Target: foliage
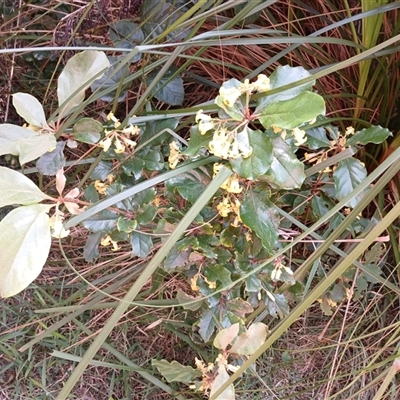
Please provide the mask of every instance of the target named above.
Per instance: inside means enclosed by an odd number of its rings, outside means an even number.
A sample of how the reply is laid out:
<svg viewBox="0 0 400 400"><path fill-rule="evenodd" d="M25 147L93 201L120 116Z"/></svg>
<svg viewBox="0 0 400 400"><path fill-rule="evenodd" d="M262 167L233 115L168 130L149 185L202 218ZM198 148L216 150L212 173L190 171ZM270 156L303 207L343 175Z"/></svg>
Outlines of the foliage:
<svg viewBox="0 0 400 400"><path fill-rule="evenodd" d="M305 311L317 301L324 315L335 315L344 303L362 301L378 282L397 292L397 286L388 281L381 260L387 256L388 243L378 235L398 217L398 203L391 210L380 207L374 214L373 199L382 195L386 184L398 173L398 150L384 158L375 170L364 164L369 147L385 142L393 134L385 127L370 124L361 110L370 63L367 57L388 45L358 53L350 62L361 61L355 123L361 115L366 120L352 128L348 122L337 128L335 121L326 117L326 105L331 116L333 106L328 92L321 90L321 78L341 67L311 72L300 66L263 64L264 69L248 68L246 77L229 78L217 83L220 92L210 102L176 110L170 107L186 106L188 93L187 76L194 64L210 46L247 45L245 35L265 35L263 29L230 29L238 22L254 24L268 5L244 1L234 6L221 2L210 11L202 2L144 1L140 24L125 18L109 25L109 39L121 55L93 48L73 55L59 74L55 89L58 105L55 111L41 97L19 92L13 94L13 106L26 125L0 124L0 155L19 172L0 166L0 181L4 190L0 206L12 208L0 222L0 295L7 298L21 292L38 276L49 254L52 236L58 240L61 251L84 231L86 243L81 254L88 263L125 255L144 267L106 325L58 396L65 397L131 303L138 298L149 278L153 280L149 295L158 295L159 276L177 277L181 285L164 304L185 309L193 330L189 338L199 357L188 366L170 359L152 360L152 364L172 387L141 370L143 377L172 395L175 382L182 382L192 390L205 392L210 398L235 398L234 380L246 373L257 376L255 361ZM227 12L221 30L198 33L202 18L210 12ZM96 101L111 102L102 117L92 109ZM214 344L201 354L197 341ZM290 34L286 37L295 53L296 37ZM375 35L362 45L374 47L378 39ZM187 49L200 47L195 56L184 53ZM103 292L113 294L117 287L111 284ZM269 43L267 37L253 38L254 42ZM123 113L117 105L123 101L128 106ZM282 32L273 31L273 39L281 39ZM90 164L83 174L79 162ZM270 332L260 320L269 319ZM32 180L23 175L38 172ZM132 105L132 91L139 92ZM370 13L362 20L369 23Z"/></svg>

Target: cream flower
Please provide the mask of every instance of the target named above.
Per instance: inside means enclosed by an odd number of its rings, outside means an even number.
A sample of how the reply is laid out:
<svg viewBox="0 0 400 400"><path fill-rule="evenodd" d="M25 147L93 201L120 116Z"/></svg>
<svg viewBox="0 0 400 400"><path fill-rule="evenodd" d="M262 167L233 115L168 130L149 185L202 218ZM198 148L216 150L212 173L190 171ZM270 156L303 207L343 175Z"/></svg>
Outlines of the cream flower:
<svg viewBox="0 0 400 400"><path fill-rule="evenodd" d="M209 143L209 150L215 155L224 159L228 159L231 145L231 139L229 134L227 130L223 128L215 131L213 138Z"/></svg>
<svg viewBox="0 0 400 400"><path fill-rule="evenodd" d="M131 148L134 148L137 144L136 142L126 138L123 139L123 140L125 144L126 145Z"/></svg>
<svg viewBox="0 0 400 400"><path fill-rule="evenodd" d="M203 113L203 110L199 110L196 114L195 120L198 124L198 128L201 135L203 135L210 130L212 130L215 126L212 118L208 115Z"/></svg>
<svg viewBox="0 0 400 400"><path fill-rule="evenodd" d="M140 133L140 128L138 126L130 125L128 126L121 131L125 134L133 135L136 135Z"/></svg>
<svg viewBox="0 0 400 400"><path fill-rule="evenodd" d="M241 92L242 93L246 93L244 92L250 93L255 89L254 84L255 83L249 83L249 79L245 79L243 83L241 84L239 88Z"/></svg>
<svg viewBox="0 0 400 400"><path fill-rule="evenodd" d="M233 209L229 200L228 197L224 197L222 201L217 205L217 210L221 217L227 217L229 213L230 213L234 210Z"/></svg>
<svg viewBox="0 0 400 400"><path fill-rule="evenodd" d="M237 140L233 140L232 144L229 151L228 152L228 158L235 159L239 157L240 156L239 145L238 141Z"/></svg>
<svg viewBox="0 0 400 400"><path fill-rule="evenodd" d="M229 107L233 107L239 97L241 96L242 92L239 88L233 87L227 88L223 86L222 85L219 91L220 96L224 104Z"/></svg>
<svg viewBox="0 0 400 400"><path fill-rule="evenodd" d="M267 76L263 74L259 74L255 83L254 81L254 86L259 93L261 92L265 92L270 90L270 80Z"/></svg>
<svg viewBox="0 0 400 400"><path fill-rule="evenodd" d="M117 241L115 241L108 235L105 236L105 237L101 239L101 245L103 246L107 246L112 245L112 251L117 251L121 248L118 245Z"/></svg>
<svg viewBox="0 0 400 400"><path fill-rule="evenodd" d="M99 142L99 146L103 148L106 153L109 149L112 143L112 138L110 137L108 137Z"/></svg>
<svg viewBox="0 0 400 400"><path fill-rule="evenodd" d="M201 135L203 135L214 128L214 124L213 121L206 121L200 120L199 124L198 125L199 131Z"/></svg>
<svg viewBox="0 0 400 400"><path fill-rule="evenodd" d="M224 165L219 163L214 163L213 168L213 177L214 179L217 174L218 174L220 170Z"/></svg>
<svg viewBox="0 0 400 400"><path fill-rule="evenodd" d="M292 131L294 137L296 141L295 140L295 145L299 146L306 142L307 140L307 138L305 136L305 131L300 129L296 127Z"/></svg>
<svg viewBox="0 0 400 400"><path fill-rule="evenodd" d="M202 109L200 109L196 114L195 121L197 124L200 120L203 121L211 121L212 119L210 115L204 114Z"/></svg>
<svg viewBox="0 0 400 400"><path fill-rule="evenodd" d="M348 136L353 135L355 131L354 127L350 126L346 128L345 135Z"/></svg>
<svg viewBox="0 0 400 400"><path fill-rule="evenodd" d="M97 180L94 182L94 186L96 190L99 194L106 194L106 191L109 185L100 181L101 180Z"/></svg>
<svg viewBox="0 0 400 400"><path fill-rule="evenodd" d="M239 184L238 175L236 174L232 174L221 186L221 188L226 190L227 192L232 193L238 194L242 192L243 189L241 188Z"/></svg>
<svg viewBox="0 0 400 400"><path fill-rule="evenodd" d="M109 120L110 122L110 120L114 122L114 127L117 128L121 125L121 124L118 119L114 116L113 112L110 112L107 116L107 120Z"/></svg>
<svg viewBox="0 0 400 400"><path fill-rule="evenodd" d="M114 142L115 148L115 153L119 154L124 152L125 151L125 147L119 139L120 138L116 138Z"/></svg>
<svg viewBox="0 0 400 400"><path fill-rule="evenodd" d="M170 154L168 159L170 168L173 169L175 169L179 161L182 156L180 152L180 150L175 141L174 141L169 144L170 150Z"/></svg>

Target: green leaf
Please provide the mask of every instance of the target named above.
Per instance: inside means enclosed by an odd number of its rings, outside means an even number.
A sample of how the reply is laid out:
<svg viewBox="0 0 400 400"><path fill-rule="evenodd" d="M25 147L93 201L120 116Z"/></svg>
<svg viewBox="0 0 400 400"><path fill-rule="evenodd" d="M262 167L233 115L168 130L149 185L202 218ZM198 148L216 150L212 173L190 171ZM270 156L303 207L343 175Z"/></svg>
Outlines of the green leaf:
<svg viewBox="0 0 400 400"><path fill-rule="evenodd" d="M197 170L195 171L191 171L187 173L179 175L166 181L165 183L168 190L172 193L176 189L183 198L193 204L205 189L211 180L210 176L205 173L201 170Z"/></svg>
<svg viewBox="0 0 400 400"><path fill-rule="evenodd" d="M273 160L270 168L263 177L274 187L285 189L299 188L302 184L305 178L304 168L304 164L298 160L296 156L292 151L289 145L279 136L272 139L273 149Z"/></svg>
<svg viewBox="0 0 400 400"><path fill-rule="evenodd" d="M43 108L40 102L33 96L29 94L25 93L15 93L13 96L13 104L16 109L18 114L28 123L34 126L44 128L48 128L47 122L45 116Z"/></svg>
<svg viewBox="0 0 400 400"><path fill-rule="evenodd" d="M164 269L169 272L171 272L184 269L187 265L189 261L189 256L192 251L186 250L179 250L179 242L178 242L170 251L165 259L164 264Z"/></svg>
<svg viewBox="0 0 400 400"><path fill-rule="evenodd" d="M248 292L252 292L257 293L260 291L261 287L261 283L259 278L254 274L252 275L251 275L244 280L245 284L245 290Z"/></svg>
<svg viewBox="0 0 400 400"><path fill-rule="evenodd" d="M91 144L95 144L100 140L101 134L100 134L103 130L103 126L100 122L95 120L91 118L82 118L74 124L73 128L73 132L72 134L74 139L81 142Z"/></svg>
<svg viewBox="0 0 400 400"><path fill-rule="evenodd" d="M218 372L212 384L211 390L210 393L210 399L214 394L229 378L229 374L227 373L225 365L221 364L218 368ZM234 386L235 385L231 384L217 397L217 400L235 400L235 393Z"/></svg>
<svg viewBox="0 0 400 400"><path fill-rule="evenodd" d="M155 188L151 187L146 189L142 190L134 195L133 198L134 202L136 202L139 206L143 206L151 203L154 199L156 195L156 191Z"/></svg>
<svg viewBox="0 0 400 400"><path fill-rule="evenodd" d="M334 181L334 185L336 193L336 199L340 201L356 188L360 183L364 181L367 176L367 172L363 164L358 160L353 158L349 158L339 162L337 167L333 173ZM346 203L346 206L353 208L361 201L364 195L365 191L363 191Z"/></svg>
<svg viewBox="0 0 400 400"><path fill-rule="evenodd" d="M156 84L151 91L151 94L159 100L169 105L176 106L182 104L184 99L184 89L182 77L178 76L173 77L178 68L174 67L171 67L164 75ZM155 79L157 74L158 74L159 70L155 70L146 77L147 86Z"/></svg>
<svg viewBox="0 0 400 400"><path fill-rule="evenodd" d="M89 202L94 203L98 202L100 199L100 198L99 194L95 188L93 183L92 183L84 189L84 195L85 199Z"/></svg>
<svg viewBox="0 0 400 400"><path fill-rule="evenodd" d="M130 241L132 248L132 254L141 258L144 259L147 257L150 252L153 245L153 244L151 236L143 234L139 232L132 232L130 235Z"/></svg>
<svg viewBox="0 0 400 400"><path fill-rule="evenodd" d="M122 63L126 64L124 60L126 56L107 56L108 59L111 65L109 69L99 78L92 83L90 87L91 87L92 93L101 87L100 99L106 102L110 102L114 101L116 94L121 82L129 75L129 65L126 65L115 72L116 68ZM127 89L128 83L123 85L118 99L116 100L121 103L126 97L128 91ZM140 52L138 55L134 56L133 61L140 57ZM108 89L114 86L114 90L110 92Z"/></svg>
<svg viewBox="0 0 400 400"><path fill-rule="evenodd" d="M111 162L101 161L100 161L98 165L95 167L90 176L90 179L94 180L98 180L105 181L110 173L112 172L113 166Z"/></svg>
<svg viewBox="0 0 400 400"><path fill-rule="evenodd" d="M333 301L337 303L341 302L345 299L347 298L347 293L348 293L346 289L349 289L348 286L343 283L344 282L340 280L335 284L330 292L330 296L332 300Z"/></svg>
<svg viewBox="0 0 400 400"><path fill-rule="evenodd" d="M222 329L216 336L213 342L214 346L219 349L224 350L230 345L237 336L239 332L239 323L235 323L228 328Z"/></svg>
<svg viewBox="0 0 400 400"><path fill-rule="evenodd" d="M0 167L0 184L1 190L0 203L0 207L16 204L27 205L37 203L46 200L53 199L41 191L29 178L18 172L5 167Z"/></svg>
<svg viewBox="0 0 400 400"><path fill-rule="evenodd" d="M34 160L41 156L47 152L50 151L56 147L56 140L55 135L51 133L45 134L36 135L19 141L20 151L19 160L21 165L25 164L30 161Z"/></svg>
<svg viewBox="0 0 400 400"><path fill-rule="evenodd" d="M284 318L282 317L289 315L289 307L287 303L287 301L284 295L285 294L274 294L274 300L273 300L267 296L266 296L265 300L265 304L267 309L271 316L275 317L275 318L279 315L280 318Z"/></svg>
<svg viewBox="0 0 400 400"><path fill-rule="evenodd" d="M207 149L210 142L213 137L213 131L208 132L203 135L199 134L198 125L190 127L190 136L189 145L182 153L190 157L197 156L200 152L201 148Z"/></svg>
<svg viewBox="0 0 400 400"><path fill-rule="evenodd" d="M0 223L0 295L3 297L10 297L24 290L40 273L47 259L49 252L51 243L50 224L49 217L47 214L52 206L48 205L34 204L36 205L23 206L15 209L8 213Z"/></svg>
<svg viewBox="0 0 400 400"><path fill-rule="evenodd" d="M65 142L57 142L55 148L51 151L44 154L37 160L36 165L40 173L44 175L51 176L55 176L57 172L65 165L66 161L64 154Z"/></svg>
<svg viewBox="0 0 400 400"><path fill-rule="evenodd" d="M327 136L326 131L323 127L315 127L317 128L313 128L306 130L306 134L307 140L306 144L310 149L315 150L321 148L329 148L331 145L330 141Z"/></svg>
<svg viewBox="0 0 400 400"><path fill-rule="evenodd" d="M165 131L165 132L157 136L161 131L168 129L174 132L179 122L178 119L172 118L168 118L168 119L152 121L147 122L145 129L143 133L140 138L141 143L145 142L151 139L151 146L157 146L169 141L168 140L171 136L170 132Z"/></svg>
<svg viewBox="0 0 400 400"><path fill-rule="evenodd" d="M202 338L204 342L208 342L210 339L216 327L216 323L213 316L213 312L210 310L206 310L201 317L198 325L199 327L199 333Z"/></svg>
<svg viewBox="0 0 400 400"><path fill-rule="evenodd" d="M114 212L107 210L102 210L102 211L90 217L83 222L84 227L94 233L99 232L109 232L113 231L116 227L118 215Z"/></svg>
<svg viewBox="0 0 400 400"><path fill-rule="evenodd" d="M318 94L306 91L289 100L275 102L269 105L260 115L259 119L264 128L268 129L272 126L276 126L285 129L294 129L315 118L319 115L325 113L325 103L323 98Z"/></svg>
<svg viewBox="0 0 400 400"><path fill-rule="evenodd" d="M346 145L352 146L351 145L359 144L365 145L369 143L380 144L390 136L392 136L392 134L389 130L378 125L379 126L372 126L368 128L358 131L346 141Z"/></svg>
<svg viewBox="0 0 400 400"><path fill-rule="evenodd" d="M234 298L236 299L229 300L227 304L227 310L228 310L242 319L244 319L246 315L252 313L254 310L250 303L246 301L241 298Z"/></svg>
<svg viewBox="0 0 400 400"><path fill-rule="evenodd" d="M219 282L219 287L227 287L232 283L231 276L231 272L223 266L218 264L216 265L211 265L207 267L204 274L209 282Z"/></svg>
<svg viewBox="0 0 400 400"><path fill-rule="evenodd" d="M216 239L217 243L215 248L213 249L216 256L216 259L222 264L228 262L232 257L232 255L230 251L228 251L228 250L218 246L220 240L214 236L212 236ZM212 229L210 234L214 234L213 233Z"/></svg>
<svg viewBox="0 0 400 400"><path fill-rule="evenodd" d="M294 285L292 285L288 288L288 292L292 293L293 295L298 296L302 295L304 292L304 285L300 282L296 281Z"/></svg>
<svg viewBox="0 0 400 400"><path fill-rule="evenodd" d="M152 171L158 171L163 169L164 167L164 163L163 156L159 150L148 148L146 148L141 150L136 153L136 157L142 160L144 164L144 168L147 170Z"/></svg>
<svg viewBox="0 0 400 400"><path fill-rule="evenodd" d="M366 252L364 256L364 264L367 265L378 265L382 260L387 250L385 245L386 244L377 242L368 250ZM379 272L378 274L379 276L382 272L379 267Z"/></svg>
<svg viewBox="0 0 400 400"><path fill-rule="evenodd" d="M251 156L246 158L239 157L239 158L230 160L233 171L237 173L240 177L251 180L255 180L261 175L268 171L273 160L273 146L271 140L262 132L258 130L253 132L251 129L247 128L249 143L253 150Z"/></svg>
<svg viewBox="0 0 400 400"><path fill-rule="evenodd" d="M362 298L364 293L367 291L368 287L368 282L366 278L367 275L360 275L362 276L358 276L356 280L355 288L353 296L353 300L357 301Z"/></svg>
<svg viewBox="0 0 400 400"><path fill-rule="evenodd" d="M120 216L117 221L117 228L119 232L131 233L132 231L136 229L138 224L136 220L127 219L127 218Z"/></svg>
<svg viewBox="0 0 400 400"><path fill-rule="evenodd" d="M256 233L256 234L262 241L263 245L271 254L278 238L278 219L274 207L270 206L270 202L263 193L251 189L247 191L240 207L240 217L245 225Z"/></svg>
<svg viewBox="0 0 400 400"><path fill-rule="evenodd" d="M109 29L110 38L114 44L115 47L119 48L132 49L138 45L142 44L144 40L144 34L140 26L130 20L119 20L119 21L110 25L110 31ZM141 58L141 53L137 53L132 60L132 62L138 62Z"/></svg>
<svg viewBox="0 0 400 400"><path fill-rule="evenodd" d="M83 254L85 259L87 262L91 262L99 257L99 251L98 247L100 243L102 236L103 236L103 232L99 232L88 235L84 248Z"/></svg>
<svg viewBox="0 0 400 400"><path fill-rule="evenodd" d="M184 309L188 309L192 311L196 311L197 310L202 306L203 302L202 298L201 296L197 297L189 295L181 290L182 289L178 289L177 292L176 298L179 302L179 303ZM189 302L193 302L194 303L190 304L184 304ZM198 300L196 303L192 301Z"/></svg>
<svg viewBox="0 0 400 400"><path fill-rule="evenodd" d="M272 90L300 80L310 76L310 73L302 67L280 66L274 70L270 77L270 86ZM279 101L288 100L299 95L305 91L311 91L312 87L315 83L315 81L309 82L273 95L269 95L266 91L266 96L259 99L257 101L256 113L262 113L269 104Z"/></svg>
<svg viewBox="0 0 400 400"><path fill-rule="evenodd" d="M318 218L320 218L327 214L334 206L335 205L331 199L327 196L323 194L320 196L316 195L312 198L311 205L313 212L316 216Z"/></svg>
<svg viewBox="0 0 400 400"><path fill-rule="evenodd" d="M20 140L26 139L36 135L34 131L11 124L0 124L0 155L10 154L17 156L20 154Z"/></svg>
<svg viewBox="0 0 400 400"><path fill-rule="evenodd" d="M268 327L264 324L260 322L256 322L249 326L247 331L240 335L234 343L230 351L232 353L248 356L252 355L265 341L268 333Z"/></svg>
<svg viewBox="0 0 400 400"><path fill-rule="evenodd" d="M157 213L157 208L151 205L146 205L141 212L136 215L136 219L138 224L143 225L141 226L146 225L152 222L154 219Z"/></svg>
<svg viewBox="0 0 400 400"><path fill-rule="evenodd" d="M160 0L147 0L142 3L141 12L141 21L149 21L142 25L145 32L150 38L155 39L158 35L163 35L166 30L183 15L183 12L175 6L176 2L175 0L173 5L170 1ZM184 40L190 31L190 28L182 29L178 29L167 34L166 38L175 42Z"/></svg>
<svg viewBox="0 0 400 400"><path fill-rule="evenodd" d="M236 240L240 235L241 234L239 229L234 227L230 224L228 227L221 232L220 239L221 245L222 245L229 248L234 246L233 245L235 244Z"/></svg>
<svg viewBox="0 0 400 400"><path fill-rule="evenodd" d="M151 364L158 369L161 375L163 375L168 382L182 382L188 384L192 382L194 378L202 376L202 372L189 366L185 366L176 361L172 361L171 363L166 360L158 360L152 359Z"/></svg>
<svg viewBox="0 0 400 400"><path fill-rule="evenodd" d="M125 161L122 165L122 169L125 174L129 176L134 176L134 177L137 181L142 175L144 167L144 161L136 157L135 158L131 158Z"/></svg>
<svg viewBox="0 0 400 400"><path fill-rule="evenodd" d="M84 51L75 55L70 59L68 61L64 69L61 73L58 79L58 86L57 91L59 107L62 109L60 115L65 116L72 112L74 108L78 106L84 101L85 95L85 90L91 85L93 81L101 77L110 64L104 52L98 51Z"/></svg>

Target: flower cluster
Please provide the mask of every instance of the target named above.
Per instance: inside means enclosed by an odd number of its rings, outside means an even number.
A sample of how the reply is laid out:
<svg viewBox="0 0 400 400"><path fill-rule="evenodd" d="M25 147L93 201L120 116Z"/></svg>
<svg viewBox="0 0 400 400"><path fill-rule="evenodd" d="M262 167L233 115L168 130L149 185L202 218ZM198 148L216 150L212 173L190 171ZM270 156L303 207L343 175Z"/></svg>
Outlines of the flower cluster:
<svg viewBox="0 0 400 400"><path fill-rule="evenodd" d="M238 113L239 116L233 119L238 122L235 126L231 120L217 118L213 118L209 115L203 113L203 110L199 110L196 115L196 123L198 123L199 134L204 135L209 131L214 130L213 137L208 146L210 152L220 158L227 159L247 158L251 156L253 150L249 143L248 132L248 125L249 121L244 116L241 122L242 111ZM248 103L249 96L254 92L260 93L270 90L270 80L266 75L260 74L255 82L250 83L248 79L242 83L234 78L224 83L219 90L219 95L216 99L216 103L223 107L233 108L243 94L246 94L246 103ZM237 106L238 111L244 108L248 108L248 104L244 105ZM227 109L224 110L231 115Z"/></svg>
<svg viewBox="0 0 400 400"><path fill-rule="evenodd" d="M228 192L228 195L224 196L222 200L218 203L216 207L219 214L223 217L227 217L231 213L235 213L235 218L232 224L236 228L241 221L240 216L240 208L241 202L233 195L242 193L243 188L240 187L239 180L239 176L234 172L220 187ZM214 178L219 171L223 165L216 163L213 167Z"/></svg>
<svg viewBox="0 0 400 400"><path fill-rule="evenodd" d="M115 177L111 172L108 176L107 174L106 181L108 183L101 182L100 180L96 180L94 183L94 186L96 190L99 194L106 194L109 185L113 183L115 179Z"/></svg>
<svg viewBox="0 0 400 400"><path fill-rule="evenodd" d="M238 99L244 94L250 95L254 92L261 93L270 90L270 81L268 77L264 74L260 74L255 82L250 83L248 78L242 83L241 83L235 79L232 79L224 83L221 87L219 91L219 97L223 104L228 107L233 107ZM216 101L218 103L218 97Z"/></svg>
<svg viewBox="0 0 400 400"><path fill-rule="evenodd" d="M99 142L100 147L104 148L104 151L108 151L113 143L115 153L123 153L127 147L130 148L134 148L137 143L129 138L132 135L136 135L140 133L140 127L131 125L123 129L118 129L121 124L111 111L107 116L107 120L114 122L114 129L110 130L105 130L105 138Z"/></svg>
<svg viewBox="0 0 400 400"><path fill-rule="evenodd" d="M169 144L170 150L170 154L168 158L169 166L171 169L175 169L179 161L183 158L184 158L184 155L182 155L180 149L177 144L178 143L174 141Z"/></svg>
<svg viewBox="0 0 400 400"><path fill-rule="evenodd" d="M216 118L212 118L208 115L204 114L203 110L199 110L196 115L196 122L198 123L199 133L203 135L214 128L213 137L208 146L211 153L223 159L235 159L239 157L248 158L252 153L252 148L249 144L247 130L247 125L239 131L240 126L230 130L227 128L226 121Z"/></svg>
<svg viewBox="0 0 400 400"><path fill-rule="evenodd" d="M239 186L239 179L238 175L234 172L220 187L230 193L238 194L242 192L243 189ZM213 167L213 177L215 177L223 166L223 164L215 163Z"/></svg>

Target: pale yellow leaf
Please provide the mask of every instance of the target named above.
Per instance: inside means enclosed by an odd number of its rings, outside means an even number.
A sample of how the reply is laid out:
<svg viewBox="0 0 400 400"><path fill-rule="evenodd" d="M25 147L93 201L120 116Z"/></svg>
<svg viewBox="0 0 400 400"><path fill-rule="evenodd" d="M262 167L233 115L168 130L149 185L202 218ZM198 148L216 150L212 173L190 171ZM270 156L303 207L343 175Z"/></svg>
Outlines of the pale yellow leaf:
<svg viewBox="0 0 400 400"><path fill-rule="evenodd" d="M48 212L52 206L50 205L34 204L36 205L23 206L15 209L8 213L0 223L0 295L3 297L10 297L16 295L27 287L40 273L47 259L49 252L51 243L50 226Z"/></svg>
<svg viewBox="0 0 400 400"><path fill-rule="evenodd" d="M0 186L1 190L0 203L0 207L16 204L20 204L25 205L37 203L47 199L53 199L44 193L28 178L24 175L18 172L5 167L0 167Z"/></svg>
<svg viewBox="0 0 400 400"><path fill-rule="evenodd" d="M246 332L240 335L235 342L229 352L243 355L250 356L265 342L268 332L268 328L264 323L256 322L251 325Z"/></svg>
<svg viewBox="0 0 400 400"><path fill-rule="evenodd" d="M210 397L212 397L215 392L229 379L229 375L226 370L225 365L220 365L218 369L218 373L213 383L211 388ZM231 384L214 400L235 400L235 393L233 384Z"/></svg>
<svg viewBox="0 0 400 400"><path fill-rule="evenodd" d="M227 346L231 344L238 334L239 330L239 323L235 323L228 328L222 329L216 336L213 343L215 347L219 349L224 350L228 347Z"/></svg>

